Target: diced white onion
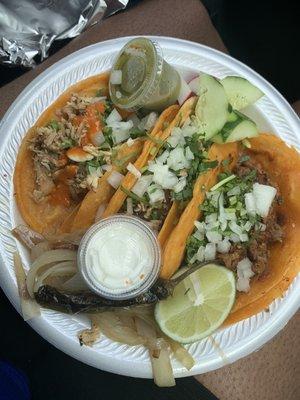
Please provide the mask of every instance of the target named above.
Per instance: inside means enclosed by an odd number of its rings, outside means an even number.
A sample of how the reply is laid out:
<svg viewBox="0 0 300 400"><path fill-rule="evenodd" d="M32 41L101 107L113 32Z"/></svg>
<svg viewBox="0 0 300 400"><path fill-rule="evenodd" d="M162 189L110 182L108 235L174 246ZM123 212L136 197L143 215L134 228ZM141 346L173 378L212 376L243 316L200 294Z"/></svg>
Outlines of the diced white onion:
<svg viewBox="0 0 300 400"><path fill-rule="evenodd" d="M252 266L252 264L250 260L247 257L243 259L237 264L237 276L240 277L248 278L248 279L254 276L255 275L251 268Z"/></svg>
<svg viewBox="0 0 300 400"><path fill-rule="evenodd" d="M156 162L159 164L164 164L167 160L169 156L169 154L170 154L168 150L165 150L160 156L156 158Z"/></svg>
<svg viewBox="0 0 300 400"><path fill-rule="evenodd" d="M112 165L107 164L103 164L101 168L105 171L110 171L112 169Z"/></svg>
<svg viewBox="0 0 300 400"><path fill-rule="evenodd" d="M234 243L240 243L240 239L239 235L238 235L234 233L232 233L229 237L230 240Z"/></svg>
<svg viewBox="0 0 300 400"><path fill-rule="evenodd" d="M206 232L207 231L215 230L215 228L219 228L220 222L218 221L214 221L216 222L211 222L205 225Z"/></svg>
<svg viewBox="0 0 300 400"><path fill-rule="evenodd" d="M218 217L217 213L213 213L208 215L205 217L205 223L209 224L211 223L215 223L217 221Z"/></svg>
<svg viewBox="0 0 300 400"><path fill-rule="evenodd" d="M189 85L181 78L181 84L177 100L178 100L179 105L182 105L188 98L191 94L192 93Z"/></svg>
<svg viewBox="0 0 300 400"><path fill-rule="evenodd" d="M247 258L242 259L237 265L237 274L238 278L237 283L237 290L239 291L248 292L250 288L249 282L250 278L254 276L254 272L251 270L252 265L251 261Z"/></svg>
<svg viewBox="0 0 300 400"><path fill-rule="evenodd" d="M135 140L129 137L129 138L126 143L127 143L127 146L130 147L134 144Z"/></svg>
<svg viewBox="0 0 300 400"><path fill-rule="evenodd" d="M239 235L241 243L242 242L247 242L249 239L249 237L247 233L244 233Z"/></svg>
<svg viewBox="0 0 300 400"><path fill-rule="evenodd" d="M120 122L122 121L122 117L116 109L113 109L107 118L106 121L107 126L110 126L116 122Z"/></svg>
<svg viewBox="0 0 300 400"><path fill-rule="evenodd" d="M240 193L240 188L239 186L235 186L235 187L228 191L227 194L228 196L232 196L239 195Z"/></svg>
<svg viewBox="0 0 300 400"><path fill-rule="evenodd" d="M227 221L223 221L225 222L221 222L220 225L220 229L224 232L226 230L227 226Z"/></svg>
<svg viewBox="0 0 300 400"><path fill-rule="evenodd" d="M100 131L96 133L92 136L91 140L94 146L98 147L105 142L105 138L102 132L103 131Z"/></svg>
<svg viewBox="0 0 300 400"><path fill-rule="evenodd" d="M229 224L229 228L230 228L232 232L236 233L237 235L241 235L243 232L241 227L234 221L230 221Z"/></svg>
<svg viewBox="0 0 300 400"><path fill-rule="evenodd" d="M150 202L152 204L156 203L157 202L163 201L165 200L165 196L164 192L161 187L157 186L159 185L152 184L147 188L147 192L149 196Z"/></svg>
<svg viewBox="0 0 300 400"><path fill-rule="evenodd" d="M222 235L219 233L215 231L207 231L206 234L206 236L208 240L210 243L214 243L216 244L222 240Z"/></svg>
<svg viewBox="0 0 300 400"><path fill-rule="evenodd" d="M184 188L185 187L187 182L185 177L181 177L183 178L179 178L179 180L177 184L173 187L174 192L177 193L181 192Z"/></svg>
<svg viewBox="0 0 300 400"><path fill-rule="evenodd" d="M147 131L151 130L154 126L158 118L158 117L157 113L153 112L151 112L146 118L144 127Z"/></svg>
<svg viewBox="0 0 300 400"><path fill-rule="evenodd" d="M221 224L227 222L226 215L224 207L224 195L225 194L221 193L218 198L219 212L219 220Z"/></svg>
<svg viewBox="0 0 300 400"><path fill-rule="evenodd" d="M200 93L200 76L195 77L197 78L192 79L189 83L190 90L197 95L201 94Z"/></svg>
<svg viewBox="0 0 300 400"><path fill-rule="evenodd" d="M179 145L183 145L185 144L185 140L182 133L182 129L178 127L174 127L172 130L171 134L167 141L170 146L174 148L179 144Z"/></svg>
<svg viewBox="0 0 300 400"><path fill-rule="evenodd" d="M206 261L209 261L214 260L216 256L216 244L214 243L209 243L205 246L204 257Z"/></svg>
<svg viewBox="0 0 300 400"><path fill-rule="evenodd" d="M277 191L274 187L257 183L256 182L253 186L253 194L255 201L257 213L262 217L267 217L268 214L273 201L276 195Z"/></svg>
<svg viewBox="0 0 300 400"><path fill-rule="evenodd" d="M228 221L234 221L236 220L236 216L235 211L231 212L225 212L225 219Z"/></svg>
<svg viewBox="0 0 300 400"><path fill-rule="evenodd" d="M202 246L200 246L196 254L196 259L200 262L204 261L206 252L206 247ZM216 258L214 257L210 259Z"/></svg>
<svg viewBox="0 0 300 400"><path fill-rule="evenodd" d="M111 84L120 85L122 82L122 70L113 70L110 76L110 82Z"/></svg>
<svg viewBox="0 0 300 400"><path fill-rule="evenodd" d="M243 229L247 232L249 232L252 227L252 225L250 221L248 221L244 224Z"/></svg>
<svg viewBox="0 0 300 400"><path fill-rule="evenodd" d="M188 145L185 149L185 156L188 161L190 161L194 159L195 158L194 155L190 149Z"/></svg>
<svg viewBox="0 0 300 400"><path fill-rule="evenodd" d="M177 147L171 151L167 160L167 164L169 167L175 171L182 170L180 169L188 168L190 165L190 161L189 161L185 158L184 149L181 147Z"/></svg>
<svg viewBox="0 0 300 400"><path fill-rule="evenodd" d="M231 245L230 241L227 238L217 243L217 251L223 254L225 254L229 252Z"/></svg>
<svg viewBox="0 0 300 400"><path fill-rule="evenodd" d="M197 240L202 241L204 238L204 233L199 231L200 230L196 230L194 234L192 236L196 238Z"/></svg>
<svg viewBox="0 0 300 400"><path fill-rule="evenodd" d="M130 136L129 132L133 125L132 121L116 121L109 124L110 125L108 126L112 128L112 136L115 144L121 143L122 142L128 139Z"/></svg>
<svg viewBox="0 0 300 400"><path fill-rule="evenodd" d="M245 199L245 206L248 214L251 215L255 215L256 213L256 208L255 199L253 193L249 192L251 193L246 193L244 197Z"/></svg>
<svg viewBox="0 0 300 400"><path fill-rule="evenodd" d="M197 129L198 130L196 126L194 125L190 126L183 126L185 127L181 128L183 137L190 137L194 135L194 134L197 133Z"/></svg>
<svg viewBox="0 0 300 400"><path fill-rule="evenodd" d="M197 261L197 254L196 252L190 260L189 263L192 264L196 261Z"/></svg>
<svg viewBox="0 0 300 400"><path fill-rule="evenodd" d="M127 208L127 214L129 215L133 215L133 203L132 198L128 197L126 200Z"/></svg>
<svg viewBox="0 0 300 400"><path fill-rule="evenodd" d="M116 189L120 186L121 182L124 177L125 176L117 171L112 171L112 172L108 178L107 181L114 189Z"/></svg>
<svg viewBox="0 0 300 400"><path fill-rule="evenodd" d="M129 172L132 173L138 180L141 176L141 173L132 163L128 163L127 167L126 167Z"/></svg>
<svg viewBox="0 0 300 400"><path fill-rule="evenodd" d="M133 127L138 127L139 123L140 125L140 120L135 113L131 114L127 119L127 121L132 121L133 125Z"/></svg>
<svg viewBox="0 0 300 400"><path fill-rule="evenodd" d="M203 222L195 221L194 220L194 224L197 229L198 231L199 229L199 231L204 233L205 231L205 224Z"/></svg>
<svg viewBox="0 0 300 400"><path fill-rule="evenodd" d="M149 170L154 172L153 177L153 181L158 184L162 186L163 189L171 189L178 183L178 179L176 175L170 171L169 170L168 166L166 165L152 164L154 165L149 166Z"/></svg>
<svg viewBox="0 0 300 400"><path fill-rule="evenodd" d="M132 190L133 193L140 197L142 197L151 183L152 181L153 175L145 175L141 176L133 187Z"/></svg>
<svg viewBox="0 0 300 400"><path fill-rule="evenodd" d="M238 278L237 281L236 287L237 291L243 292L247 293L250 289L249 279L245 278Z"/></svg>

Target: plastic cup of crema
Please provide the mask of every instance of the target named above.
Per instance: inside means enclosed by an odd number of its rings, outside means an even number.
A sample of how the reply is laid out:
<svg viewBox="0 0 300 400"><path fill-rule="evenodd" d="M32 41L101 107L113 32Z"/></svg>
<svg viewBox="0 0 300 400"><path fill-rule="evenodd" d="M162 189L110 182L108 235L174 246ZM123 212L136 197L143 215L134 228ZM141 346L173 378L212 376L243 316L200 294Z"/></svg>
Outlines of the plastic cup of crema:
<svg viewBox="0 0 300 400"><path fill-rule="evenodd" d="M118 55L112 68L110 77L109 88L111 100L117 107L133 111L135 111L141 108L148 110L161 111L170 105L176 103L180 89L181 83L181 78L177 71L163 59L162 51L158 43L152 41L146 38L140 37L128 42L122 49ZM117 71L121 78L120 82L114 83L113 71Z"/></svg>
<svg viewBox="0 0 300 400"><path fill-rule="evenodd" d="M123 300L133 298L145 292L153 285L159 274L161 262L161 253L158 241L154 233L148 225L139 218L120 214L101 220L92 226L85 234L81 241L78 252L78 263L81 274L87 284L94 292L103 297L114 300Z"/></svg>

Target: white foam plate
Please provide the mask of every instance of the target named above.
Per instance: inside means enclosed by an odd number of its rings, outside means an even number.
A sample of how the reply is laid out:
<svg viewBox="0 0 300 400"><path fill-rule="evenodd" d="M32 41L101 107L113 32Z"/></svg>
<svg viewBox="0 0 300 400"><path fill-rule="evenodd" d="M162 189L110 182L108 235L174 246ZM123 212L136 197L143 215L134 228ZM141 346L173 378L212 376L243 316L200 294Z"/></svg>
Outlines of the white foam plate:
<svg viewBox="0 0 300 400"><path fill-rule="evenodd" d="M12 179L17 152L23 137L45 109L64 91L71 85L83 79L109 69L118 51L131 38L127 37L96 44L82 49L61 60L34 79L17 98L5 115L0 126L0 248L1 256L0 275L2 288L16 309L20 311L16 280L13 268L13 252L18 249L27 267L29 266L26 250L11 235L10 230L21 221L14 200ZM200 70L221 78L227 75L239 75L248 79L265 93L264 97L246 111L256 120L261 130L275 133L288 143L300 150L300 132L299 119L284 98L264 79L248 67L227 55L196 43L165 37L149 37L159 42L163 49L165 59L181 71L184 76L191 76ZM176 378L211 371L247 355L259 348L281 330L300 306L300 277L298 276L292 283L282 299L275 300L271 305L268 312L262 312L248 319L216 332L212 336L187 347L197 362L189 372L173 359L172 362ZM77 332L87 327L87 319L79 316L69 316L50 310L43 309L41 316L28 322L37 332L56 347L75 358L100 369L129 376L148 378L152 377L151 365L146 349L141 346L131 347L114 342L104 337L93 347L80 347L77 337Z"/></svg>

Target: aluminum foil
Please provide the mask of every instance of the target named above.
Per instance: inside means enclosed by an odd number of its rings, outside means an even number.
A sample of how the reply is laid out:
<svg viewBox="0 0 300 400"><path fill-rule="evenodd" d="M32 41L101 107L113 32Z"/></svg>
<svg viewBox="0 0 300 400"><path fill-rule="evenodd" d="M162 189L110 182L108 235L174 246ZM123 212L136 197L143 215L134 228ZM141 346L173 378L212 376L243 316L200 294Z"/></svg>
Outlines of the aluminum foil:
<svg viewBox="0 0 300 400"><path fill-rule="evenodd" d="M31 68L35 66L37 60L43 61L48 55L49 49L55 40L60 40L74 37L78 35L89 26L98 22L104 17L107 17L126 7L129 0L15 0L0 0L0 63L10 65L22 66Z"/></svg>

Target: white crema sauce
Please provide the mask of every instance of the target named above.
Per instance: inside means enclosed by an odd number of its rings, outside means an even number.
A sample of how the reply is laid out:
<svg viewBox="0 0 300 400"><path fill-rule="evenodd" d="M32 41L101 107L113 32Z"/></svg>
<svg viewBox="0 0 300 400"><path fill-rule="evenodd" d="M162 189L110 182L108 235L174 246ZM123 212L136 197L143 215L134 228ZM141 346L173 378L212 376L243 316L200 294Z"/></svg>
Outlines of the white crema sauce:
<svg viewBox="0 0 300 400"><path fill-rule="evenodd" d="M153 253L151 243L147 234L130 223L123 222L105 226L93 235L88 245L86 253L86 265L91 277L102 286L112 291L117 294L139 286L147 278L153 267Z"/></svg>

